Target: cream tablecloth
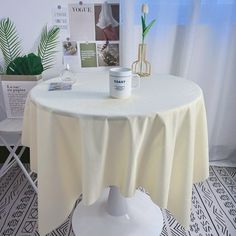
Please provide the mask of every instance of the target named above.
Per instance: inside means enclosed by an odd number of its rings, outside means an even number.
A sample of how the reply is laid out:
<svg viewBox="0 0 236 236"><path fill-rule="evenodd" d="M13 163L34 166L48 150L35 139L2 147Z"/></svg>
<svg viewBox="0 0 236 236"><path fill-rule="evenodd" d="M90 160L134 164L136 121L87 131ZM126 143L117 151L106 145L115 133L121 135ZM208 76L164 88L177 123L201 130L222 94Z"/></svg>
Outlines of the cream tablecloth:
<svg viewBox="0 0 236 236"><path fill-rule="evenodd" d="M72 91L48 91L48 85L50 81L42 83L33 89L28 98L25 108L22 143L31 148L31 166L38 174L38 185L39 225L40 235L44 235L61 224L70 213L77 198L82 192L85 204L92 204L97 200L105 187L112 185L117 185L124 196L131 198L137 187L142 186L149 192L153 201L159 206L170 210L179 222L185 227L189 226L192 187L193 183L205 180L208 176L208 146L206 117L203 97L201 89L194 83L177 77L161 75L155 75L148 79L141 80L141 88L134 91L133 95L128 99L123 100L108 98L108 74L98 74L82 74L78 75L79 82L74 85Z"/></svg>

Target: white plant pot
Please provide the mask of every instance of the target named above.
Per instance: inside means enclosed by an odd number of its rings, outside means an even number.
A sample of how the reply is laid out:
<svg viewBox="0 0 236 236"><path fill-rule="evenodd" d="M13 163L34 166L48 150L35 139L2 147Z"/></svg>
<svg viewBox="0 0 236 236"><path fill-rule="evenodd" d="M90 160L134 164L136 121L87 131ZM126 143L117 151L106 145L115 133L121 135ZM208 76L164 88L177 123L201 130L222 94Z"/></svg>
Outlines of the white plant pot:
<svg viewBox="0 0 236 236"><path fill-rule="evenodd" d="M2 85L2 90L3 94L4 102L7 118L22 118L24 113L24 108L26 99L29 92L37 83L39 83L42 78L42 75L1 75L0 77Z"/></svg>

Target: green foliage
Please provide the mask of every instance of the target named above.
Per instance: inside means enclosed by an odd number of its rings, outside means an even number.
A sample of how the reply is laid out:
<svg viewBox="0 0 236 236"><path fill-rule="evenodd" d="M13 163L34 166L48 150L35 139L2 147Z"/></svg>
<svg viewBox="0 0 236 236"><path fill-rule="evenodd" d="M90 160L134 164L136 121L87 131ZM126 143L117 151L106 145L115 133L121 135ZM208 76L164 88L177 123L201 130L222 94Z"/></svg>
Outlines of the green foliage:
<svg viewBox="0 0 236 236"><path fill-rule="evenodd" d="M11 75L38 75L42 73L44 69L43 70L42 62L40 57L32 53L29 54L22 57L18 57L16 58L11 62L10 63L7 68L6 74Z"/></svg>
<svg viewBox="0 0 236 236"><path fill-rule="evenodd" d="M142 31L143 33L146 27L146 23L143 15L141 17L142 27Z"/></svg>
<svg viewBox="0 0 236 236"><path fill-rule="evenodd" d="M52 28L48 30L47 27L48 26L45 26L42 31L40 41L40 43L38 47L38 55L41 57L44 70L46 70L52 67L53 65L53 58L55 53L56 53L55 49L57 45L57 41L59 33L59 28L57 27L52 27Z"/></svg>
<svg viewBox="0 0 236 236"><path fill-rule="evenodd" d="M13 24L9 18L5 18L0 21L0 50L3 54L4 63L4 67L0 65L0 74L4 74L27 75L37 75L50 68L53 66L53 59L56 53L55 49L57 45L57 41L59 33L59 27L53 27L48 30L46 25L43 29L40 36L40 42L38 48L38 55L31 53L22 57L21 53L22 51L19 38L14 24Z"/></svg>
<svg viewBox="0 0 236 236"><path fill-rule="evenodd" d="M142 43L144 43L145 38L149 31L156 21L156 19L152 20L147 26L146 19L146 14L145 14L141 16L142 28Z"/></svg>
<svg viewBox="0 0 236 236"><path fill-rule="evenodd" d="M150 24L144 28L143 34L143 38L145 38L151 27L152 27L156 20L154 20L156 19L152 20Z"/></svg>
<svg viewBox="0 0 236 236"><path fill-rule="evenodd" d="M15 59L16 57L20 55L22 50L21 47L20 42L15 26L10 20L9 18L5 18L7 19L2 19L0 22L0 48L3 54L3 56L5 63L5 68L7 67L9 63Z"/></svg>

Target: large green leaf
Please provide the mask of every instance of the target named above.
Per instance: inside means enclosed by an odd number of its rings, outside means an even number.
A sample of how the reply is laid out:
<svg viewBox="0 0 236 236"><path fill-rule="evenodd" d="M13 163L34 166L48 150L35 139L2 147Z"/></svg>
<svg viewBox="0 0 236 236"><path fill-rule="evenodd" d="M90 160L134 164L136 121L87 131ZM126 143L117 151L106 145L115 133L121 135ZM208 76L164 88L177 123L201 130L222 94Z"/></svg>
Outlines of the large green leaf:
<svg viewBox="0 0 236 236"><path fill-rule="evenodd" d="M32 53L29 54L22 57L18 57L13 60L8 66L7 69L6 74L15 75L38 75L42 73L44 69L42 63L42 62L40 57Z"/></svg>
<svg viewBox="0 0 236 236"><path fill-rule="evenodd" d="M11 22L9 18L5 18L0 21L0 48L3 54L3 56L5 63L5 69L8 65L8 64L21 54L22 51L19 38L14 24Z"/></svg>
<svg viewBox="0 0 236 236"><path fill-rule="evenodd" d="M41 32L40 43L38 47L38 56L42 59L42 63L44 68L44 70L46 70L52 67L54 63L54 56L57 51L55 51L55 49L57 45L58 42L57 41L59 33L59 28L57 27L53 27L48 30L46 25Z"/></svg>

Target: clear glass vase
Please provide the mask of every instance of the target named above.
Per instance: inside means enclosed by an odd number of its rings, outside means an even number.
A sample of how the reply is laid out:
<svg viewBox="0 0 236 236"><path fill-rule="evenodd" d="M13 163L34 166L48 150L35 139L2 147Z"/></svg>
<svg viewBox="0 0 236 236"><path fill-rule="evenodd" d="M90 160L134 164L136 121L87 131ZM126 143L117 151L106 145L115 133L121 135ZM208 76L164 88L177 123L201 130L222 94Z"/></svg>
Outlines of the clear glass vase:
<svg viewBox="0 0 236 236"><path fill-rule="evenodd" d="M61 80L62 82L74 84L76 81L75 73L71 70L69 64L66 64L65 67L65 69L63 69L60 75Z"/></svg>
<svg viewBox="0 0 236 236"><path fill-rule="evenodd" d="M141 77L145 77L150 76L151 72L151 65L146 59L146 51L147 45L145 44L139 44L138 55L138 60L134 62L133 61L132 68L132 72L139 75Z"/></svg>

